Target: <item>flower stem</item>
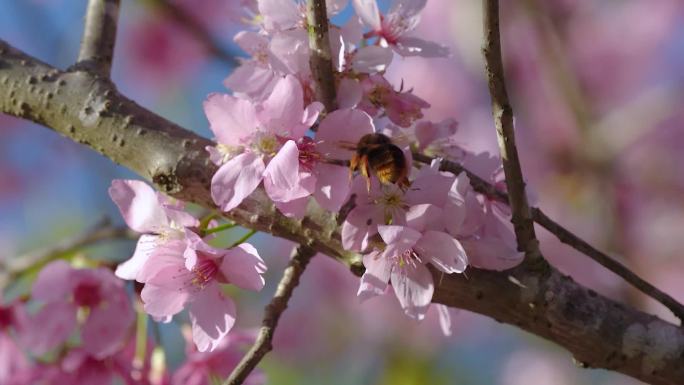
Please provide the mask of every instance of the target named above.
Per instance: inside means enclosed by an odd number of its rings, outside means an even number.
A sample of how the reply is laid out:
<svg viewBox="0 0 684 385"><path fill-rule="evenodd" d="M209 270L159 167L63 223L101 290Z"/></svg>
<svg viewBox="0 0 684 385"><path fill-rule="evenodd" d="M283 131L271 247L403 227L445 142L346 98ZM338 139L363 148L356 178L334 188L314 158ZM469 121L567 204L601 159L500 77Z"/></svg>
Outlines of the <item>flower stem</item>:
<svg viewBox="0 0 684 385"><path fill-rule="evenodd" d="M237 224L233 223L228 223L214 227L210 229L206 229L203 233L204 235L208 235L216 233L233 228L237 226Z"/></svg>
<svg viewBox="0 0 684 385"><path fill-rule="evenodd" d="M231 248L235 247L245 242L255 234L258 232L255 230L251 230L231 245Z"/></svg>

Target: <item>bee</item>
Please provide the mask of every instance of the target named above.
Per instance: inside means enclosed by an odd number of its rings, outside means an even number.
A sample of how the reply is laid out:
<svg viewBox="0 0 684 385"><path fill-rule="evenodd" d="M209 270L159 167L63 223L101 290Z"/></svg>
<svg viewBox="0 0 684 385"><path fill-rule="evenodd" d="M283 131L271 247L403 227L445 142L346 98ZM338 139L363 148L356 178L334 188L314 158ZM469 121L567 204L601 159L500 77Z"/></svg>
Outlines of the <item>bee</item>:
<svg viewBox="0 0 684 385"><path fill-rule="evenodd" d="M395 184L404 189L409 188L408 173L408 167L405 155L401 148L394 144L388 136L378 133L364 135L354 147L355 153L350 161L350 179L354 172L359 170L362 176L366 179L367 189L370 193L371 183L371 174L375 175L381 184Z"/></svg>

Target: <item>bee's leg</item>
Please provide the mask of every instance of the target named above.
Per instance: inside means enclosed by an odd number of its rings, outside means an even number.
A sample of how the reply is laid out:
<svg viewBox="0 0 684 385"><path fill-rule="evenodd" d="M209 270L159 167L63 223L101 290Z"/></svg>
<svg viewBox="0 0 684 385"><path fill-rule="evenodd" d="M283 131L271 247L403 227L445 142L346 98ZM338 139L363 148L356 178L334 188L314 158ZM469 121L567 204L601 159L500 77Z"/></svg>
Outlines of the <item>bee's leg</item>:
<svg viewBox="0 0 684 385"><path fill-rule="evenodd" d="M409 186L410 188L410 183L408 179L408 169L406 167L402 168L396 184L404 191L408 190Z"/></svg>
<svg viewBox="0 0 684 385"><path fill-rule="evenodd" d="M361 158L359 166L361 173L366 180L367 188L368 193L370 193L371 185L370 175L369 170L368 159L367 155L363 155Z"/></svg>
<svg viewBox="0 0 684 385"><path fill-rule="evenodd" d="M349 173L349 179L351 183L351 181L353 177L354 172L358 169L359 165L359 156L355 154L354 154L350 160Z"/></svg>

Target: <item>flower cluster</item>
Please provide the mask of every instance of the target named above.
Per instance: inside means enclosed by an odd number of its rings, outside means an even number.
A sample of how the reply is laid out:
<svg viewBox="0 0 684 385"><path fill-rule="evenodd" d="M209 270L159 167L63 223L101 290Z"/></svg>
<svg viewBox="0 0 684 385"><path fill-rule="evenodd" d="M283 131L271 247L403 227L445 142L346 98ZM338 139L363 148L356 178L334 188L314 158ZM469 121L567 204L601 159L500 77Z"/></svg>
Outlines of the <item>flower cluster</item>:
<svg viewBox="0 0 684 385"><path fill-rule="evenodd" d="M361 280L358 295L363 299L385 292L390 283L406 314L415 319L423 319L432 298L434 282L427 264L446 274L463 272L468 264L488 269L507 269L518 263L523 255L516 250L513 233L506 223L507 211L472 189L466 176L455 176L439 171L439 162L423 167L411 161L411 150L419 150L468 162L480 176L499 183L500 161L485 154L474 154L462 148L455 137L458 124L451 118L438 123L422 119L428 103L402 86L396 87L384 76L395 55L404 56L443 57L449 54L446 47L411 36L418 22L425 0L396 0L385 15L381 13L375 0L353 0L352 4L356 14L343 25L330 24L330 34L338 110L324 112L322 104L314 99L314 81L309 64L308 26L303 4L293 0L260 0L248 10L252 21L246 30L235 35L235 42L251 55L223 82L234 94L211 94L204 104L205 113L218 144L207 149L219 168L212 180L211 191L216 204L225 211L233 210L261 185L278 210L287 216L303 218L311 198L321 207L335 213L353 197L353 206L342 226L342 243L344 248L362 253L366 272ZM373 175L376 169L366 163L361 169L370 182L360 176L348 182L348 170L331 160L349 160L358 151L357 142L371 132L385 134L405 154L395 166L408 175L408 183L394 184ZM333 17L348 5L346 0L327 0L328 17ZM371 155L366 154L358 160L368 163Z"/></svg>
<svg viewBox="0 0 684 385"><path fill-rule="evenodd" d="M469 265L502 271L522 261L511 229L507 224L508 208L473 190L467 176L441 172L439 157L429 166L412 161L413 150L459 160L478 175L503 189L500 160L487 154L475 154L460 146L457 136L458 126L454 118L435 123L423 118L429 104L409 90L391 83L384 75L395 56L447 57L446 47L411 36L426 0L396 0L386 14L381 14L375 0L352 0L355 15L345 24L329 26L338 110L328 111L315 98L304 4L294 0L262 0L247 2L248 28L235 36L235 42L251 55L223 82L233 93L211 93L202 105L217 143L207 148L210 159L219 167L211 180L211 197L224 213L239 207L260 185L277 210L288 217L303 218L313 204L333 213L350 206L341 226L342 247L361 254L366 269L357 292L362 301L387 292L390 286L406 315L419 321L425 317L435 289L434 274L463 273ZM159 383L206 383L207 377L228 375L226 361L238 362L234 347L244 340L239 332L227 335L236 323L236 307L224 290L228 284L254 292L263 289L266 265L253 245L243 242L221 249L211 238L220 226L208 216L200 220L185 210L184 203L158 193L142 181L114 180L108 192L130 229L141 234L132 257L117 267L114 276L106 269L76 269L63 260L51 263L42 270L33 286L32 299L39 304L36 312L26 312L21 302L0 308L0 327L18 338L0 337L0 342L11 351L24 342L36 356L58 351L59 367L32 368L30 381L107 383L117 376L127 382L143 378L140 365L131 368L133 350L131 327L134 315L121 279L138 281L143 310L158 321L167 322L186 309L190 320L192 345L186 363L172 376L161 369ZM348 0L327 0L330 18L348 6ZM443 305L437 308L444 333L450 333L449 311ZM4 372L23 373L28 363L17 358ZM368 148L362 148L363 138L380 138ZM261 384L258 374L250 380ZM77 329L78 343L71 342Z"/></svg>
<svg viewBox="0 0 684 385"><path fill-rule="evenodd" d="M133 257L117 268L116 275L124 279L132 279L145 284L141 293L145 311L157 319L167 323L187 306L192 324L193 339L200 352L215 349L235 323L235 306L232 300L223 294L221 284L231 284L244 289L257 291L263 289L264 281L262 275L266 270L266 266L254 247L246 242L229 249L219 249L211 246L193 230L200 223L183 209L182 203L172 201L167 197L157 193L144 182L129 180L114 180L109 190L110 195L119 208L126 223L132 229L142 233Z"/></svg>

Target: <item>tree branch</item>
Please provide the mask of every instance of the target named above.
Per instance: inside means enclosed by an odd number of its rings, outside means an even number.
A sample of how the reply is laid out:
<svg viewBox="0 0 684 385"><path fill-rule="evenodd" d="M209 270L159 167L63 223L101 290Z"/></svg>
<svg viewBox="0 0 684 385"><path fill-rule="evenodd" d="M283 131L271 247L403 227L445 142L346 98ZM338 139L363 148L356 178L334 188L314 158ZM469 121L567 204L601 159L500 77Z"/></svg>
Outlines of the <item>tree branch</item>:
<svg viewBox="0 0 684 385"><path fill-rule="evenodd" d="M104 241L119 239L127 239L134 240L140 235L133 232L126 227L113 226L108 218L103 219L77 236L64 240L58 244L45 249L33 252L7 260L0 260L0 288L4 288L11 282L21 273L35 266L41 266L66 254L74 252L84 247L89 246Z"/></svg>
<svg viewBox="0 0 684 385"><path fill-rule="evenodd" d="M329 35L329 29L326 6L325 0L307 0L307 15L310 55L310 67L315 84L316 96L318 100L322 101L328 113L337 109L335 82Z"/></svg>
<svg viewBox="0 0 684 385"><path fill-rule="evenodd" d="M680 321L684 321L684 306L672 297L640 277L627 267L608 255L594 247L546 215L540 208L532 207L531 211L533 220L554 235L562 242L587 256L608 270L619 276L643 293L667 307ZM459 163L447 160L441 160L440 170L449 172L458 176L462 171L466 173L474 190L485 195L490 199L496 200L508 204L508 195L498 189L493 185L482 178L466 169ZM435 158L413 151L413 160L429 165Z"/></svg>
<svg viewBox="0 0 684 385"><path fill-rule="evenodd" d="M484 32L485 38L482 49L485 60L485 67L488 85L492 101L492 112L494 117L499 147L502 159L508 192L509 202L512 212L512 220L515 230L519 251L525 251L527 261L533 261L542 257L539 248L525 191L525 186L516 146L513 121L513 112L507 95L501 51L499 24L499 5L498 0L484 0Z"/></svg>
<svg viewBox="0 0 684 385"><path fill-rule="evenodd" d="M684 331L671 324L629 307L619 304L576 283L546 264L534 267L524 264L513 271L499 272L468 269L467 275L449 275L437 280L434 301L479 313L516 326L559 344L572 352L577 360L591 367L605 368L627 374L651 384L684 384ZM210 192L210 181L215 169L203 147L211 142L192 133L139 106L118 92L109 81L82 71L66 72L55 69L19 51L0 41L0 111L41 123L74 140L83 143L155 183L156 187L180 199L213 208ZM339 230L334 214L321 211L313 212L301 221L286 218L279 213L260 188L237 208L225 216L243 226L252 228L297 242L345 263L359 276L363 271L360 256L342 249Z"/></svg>
<svg viewBox="0 0 684 385"><path fill-rule="evenodd" d="M275 293L270 303L265 307L263 320L256 341L230 375L223 385L241 385L266 354L273 349L272 342L275 330L279 321L280 317L287 307L289 299L292 295L295 288L299 283L300 278L312 257L316 254L316 251L306 246L299 246L287 267L284 271Z"/></svg>
<svg viewBox="0 0 684 385"><path fill-rule="evenodd" d="M77 65L82 68L89 68L90 70L97 71L104 76L109 77L110 75L116 38L120 0L89 0L85 19L85 23Z"/></svg>

